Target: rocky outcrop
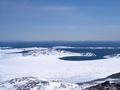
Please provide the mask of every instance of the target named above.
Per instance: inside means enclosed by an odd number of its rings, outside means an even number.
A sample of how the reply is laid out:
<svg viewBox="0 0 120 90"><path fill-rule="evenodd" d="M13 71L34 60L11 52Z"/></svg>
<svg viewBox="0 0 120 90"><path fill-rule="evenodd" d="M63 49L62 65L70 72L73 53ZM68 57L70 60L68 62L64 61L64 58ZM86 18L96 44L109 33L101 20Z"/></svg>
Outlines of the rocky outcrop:
<svg viewBox="0 0 120 90"><path fill-rule="evenodd" d="M99 84L95 86L89 87L91 88L87 88L84 90L120 90L120 82L114 83L110 83L110 81L106 81L103 83Z"/></svg>
<svg viewBox="0 0 120 90"><path fill-rule="evenodd" d="M98 79L91 82L94 82L94 84L96 83L96 85L91 86L92 86L83 90L120 90L120 73L116 73L109 76L108 77L102 79ZM90 84L90 82L86 82ZM96 83L96 82L98 82ZM101 82L101 83L100 83ZM97 84L98 83L98 84Z"/></svg>

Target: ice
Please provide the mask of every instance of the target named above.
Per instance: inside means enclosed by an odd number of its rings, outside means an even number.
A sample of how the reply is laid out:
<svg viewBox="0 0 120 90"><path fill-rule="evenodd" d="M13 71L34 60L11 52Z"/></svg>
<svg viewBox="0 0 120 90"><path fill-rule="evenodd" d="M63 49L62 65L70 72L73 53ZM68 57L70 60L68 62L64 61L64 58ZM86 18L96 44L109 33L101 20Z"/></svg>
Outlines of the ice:
<svg viewBox="0 0 120 90"><path fill-rule="evenodd" d="M57 49L77 49L75 48L80 49L120 49L120 47L76 47L64 46L56 46L52 48Z"/></svg>
<svg viewBox="0 0 120 90"><path fill-rule="evenodd" d="M0 49L0 80L3 81L18 77L27 77L32 76L36 77L40 79L55 80L60 80L72 83L76 83L81 82L88 81L96 79L105 77L110 75L114 73L116 73L120 71L120 58L118 57L114 57L106 59L99 60L85 61L69 61L59 60L59 58L65 56L79 55L81 54L67 52L51 51L45 48L27 48L17 49L12 48L14 49L4 49L6 50ZM36 54L37 52L38 54L41 49L45 49L47 53L48 52L51 53L51 52L55 54L39 54L36 56L31 55L23 56L20 52L20 54L13 53L14 52L22 51L27 50L37 50ZM14 54L8 54L11 53L12 53Z"/></svg>

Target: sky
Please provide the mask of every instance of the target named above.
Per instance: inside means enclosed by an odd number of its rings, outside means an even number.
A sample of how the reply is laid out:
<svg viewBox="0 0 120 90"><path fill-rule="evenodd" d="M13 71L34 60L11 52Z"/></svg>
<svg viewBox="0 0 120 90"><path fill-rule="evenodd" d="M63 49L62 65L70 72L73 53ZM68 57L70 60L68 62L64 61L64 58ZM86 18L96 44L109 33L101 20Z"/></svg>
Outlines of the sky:
<svg viewBox="0 0 120 90"><path fill-rule="evenodd" d="M94 41L99 40L108 40L112 41L115 40L120 40L120 0L0 0L0 41L50 41L54 40L59 41L59 40L66 41L83 41L90 40Z"/></svg>

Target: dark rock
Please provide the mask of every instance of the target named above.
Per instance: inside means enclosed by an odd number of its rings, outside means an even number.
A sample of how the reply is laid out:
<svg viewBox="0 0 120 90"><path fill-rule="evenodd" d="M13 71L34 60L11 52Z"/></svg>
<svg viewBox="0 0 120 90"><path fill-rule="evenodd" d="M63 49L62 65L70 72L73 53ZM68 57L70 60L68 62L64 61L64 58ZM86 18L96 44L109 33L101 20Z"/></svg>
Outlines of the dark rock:
<svg viewBox="0 0 120 90"><path fill-rule="evenodd" d="M100 85L105 86L109 86L110 84L110 82L108 81L106 81Z"/></svg>
<svg viewBox="0 0 120 90"><path fill-rule="evenodd" d="M99 84L95 86L89 87L91 88L83 89L86 90L120 90L120 83L110 83L109 81L105 81L104 83Z"/></svg>
<svg viewBox="0 0 120 90"><path fill-rule="evenodd" d="M120 78L120 73L117 73L113 74L107 77L108 78L117 79L115 78Z"/></svg>

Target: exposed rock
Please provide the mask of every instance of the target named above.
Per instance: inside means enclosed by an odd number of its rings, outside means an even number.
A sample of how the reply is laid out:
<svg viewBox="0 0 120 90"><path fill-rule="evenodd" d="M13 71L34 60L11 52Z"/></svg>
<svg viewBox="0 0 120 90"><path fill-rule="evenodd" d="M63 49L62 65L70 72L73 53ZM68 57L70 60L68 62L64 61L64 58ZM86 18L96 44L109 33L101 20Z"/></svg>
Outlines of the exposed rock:
<svg viewBox="0 0 120 90"><path fill-rule="evenodd" d="M120 73L117 73L113 74L107 77L108 78L114 78L112 79L120 78Z"/></svg>
<svg viewBox="0 0 120 90"><path fill-rule="evenodd" d="M94 84L90 87L83 90L120 90L120 73L116 73L114 74L113 74L105 78L101 79L99 79L92 81L84 83L84 84L88 83L86 84ZM101 82L101 83L100 84L100 82ZM94 85L95 84L97 85Z"/></svg>
<svg viewBox="0 0 120 90"><path fill-rule="evenodd" d="M120 82L118 83L110 83L109 81L105 81L104 83L99 84L95 86L93 86L89 88L85 89L86 90L120 90Z"/></svg>

